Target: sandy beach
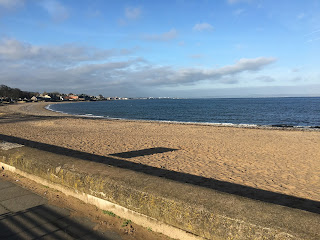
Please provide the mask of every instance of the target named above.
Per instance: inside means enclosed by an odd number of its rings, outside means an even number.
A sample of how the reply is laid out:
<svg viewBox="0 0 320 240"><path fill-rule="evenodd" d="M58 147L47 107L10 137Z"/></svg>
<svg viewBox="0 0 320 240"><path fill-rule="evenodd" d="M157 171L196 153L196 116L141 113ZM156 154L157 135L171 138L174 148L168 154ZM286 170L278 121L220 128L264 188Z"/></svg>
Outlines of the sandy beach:
<svg viewBox="0 0 320 240"><path fill-rule="evenodd" d="M312 200L320 201L320 131L310 131L275 129L262 129L210 126L191 124L172 124L166 123L83 118L47 111L44 107L49 103L27 103L4 106L0 106L0 134L12 136L103 156L123 156L119 153L134 151L142 153L154 148L167 148L173 150L150 154L138 154L125 160L146 165L239 184L256 188Z"/></svg>

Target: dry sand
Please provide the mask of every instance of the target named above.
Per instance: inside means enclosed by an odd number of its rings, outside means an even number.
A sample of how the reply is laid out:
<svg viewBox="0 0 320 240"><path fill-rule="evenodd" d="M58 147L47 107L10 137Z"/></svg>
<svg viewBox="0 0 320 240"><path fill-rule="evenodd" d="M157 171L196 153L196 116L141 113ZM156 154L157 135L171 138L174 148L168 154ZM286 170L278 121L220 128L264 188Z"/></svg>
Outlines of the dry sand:
<svg viewBox="0 0 320 240"><path fill-rule="evenodd" d="M45 110L46 103L28 103L0 107L0 133L39 142L104 156L112 154L156 148L171 148L177 150L129 158L125 160L165 169L182 172L248 186L256 188L303 198L320 201L320 131L310 131L275 129L256 129L229 127L208 126L192 124L169 124L169 123L78 118Z"/></svg>

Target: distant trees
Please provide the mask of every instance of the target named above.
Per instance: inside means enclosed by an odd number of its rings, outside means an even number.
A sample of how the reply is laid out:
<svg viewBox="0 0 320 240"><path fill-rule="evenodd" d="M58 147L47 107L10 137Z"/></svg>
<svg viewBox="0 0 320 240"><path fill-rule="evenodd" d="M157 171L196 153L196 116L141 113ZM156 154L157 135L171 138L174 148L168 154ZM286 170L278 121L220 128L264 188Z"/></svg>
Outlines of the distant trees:
<svg viewBox="0 0 320 240"><path fill-rule="evenodd" d="M0 95L2 98L6 98L17 99L22 95L22 91L20 89L16 88L11 88L5 85L1 85L0 88Z"/></svg>
<svg viewBox="0 0 320 240"><path fill-rule="evenodd" d="M18 88L11 88L5 85L0 85L0 98L3 99L11 101L13 100L26 99L30 99L33 95L38 94L33 92L22 91Z"/></svg>
<svg viewBox="0 0 320 240"><path fill-rule="evenodd" d="M41 94L37 93L39 92L34 92L22 91L18 88L11 88L5 85L0 85L0 103L4 101L7 102L13 102L22 100L27 101L53 101L51 102L60 101L70 100L75 101L97 101L110 100L113 98L105 98L101 93L97 96L90 96L86 94L83 93L78 95L73 93L65 94L57 92L44 92ZM116 100L120 98L115 98L112 100Z"/></svg>
<svg viewBox="0 0 320 240"><path fill-rule="evenodd" d="M62 95L58 92L54 92L50 93L47 93L48 96L50 96L52 101L56 101L60 100L60 95Z"/></svg>

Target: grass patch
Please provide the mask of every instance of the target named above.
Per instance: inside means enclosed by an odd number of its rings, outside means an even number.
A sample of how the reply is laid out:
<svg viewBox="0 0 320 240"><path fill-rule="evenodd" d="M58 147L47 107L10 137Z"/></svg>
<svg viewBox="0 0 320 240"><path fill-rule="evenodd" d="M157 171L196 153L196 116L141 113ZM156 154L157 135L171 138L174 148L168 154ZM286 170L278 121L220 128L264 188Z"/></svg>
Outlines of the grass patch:
<svg viewBox="0 0 320 240"><path fill-rule="evenodd" d="M125 220L122 225L122 227L125 227L129 225L132 221L130 220Z"/></svg>
<svg viewBox="0 0 320 240"><path fill-rule="evenodd" d="M113 213L113 212L105 210L103 210L103 213L110 216L114 217L117 215Z"/></svg>

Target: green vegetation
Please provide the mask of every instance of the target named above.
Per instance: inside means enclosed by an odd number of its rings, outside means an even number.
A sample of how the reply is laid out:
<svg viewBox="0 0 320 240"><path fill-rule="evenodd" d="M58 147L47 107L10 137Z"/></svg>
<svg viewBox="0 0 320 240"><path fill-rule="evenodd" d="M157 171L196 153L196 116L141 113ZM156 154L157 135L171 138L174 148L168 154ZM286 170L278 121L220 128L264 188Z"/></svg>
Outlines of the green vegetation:
<svg viewBox="0 0 320 240"><path fill-rule="evenodd" d="M15 100L22 99L27 98L25 99L30 99L33 95L38 94L38 93L23 91L22 91L18 88L11 88L5 85L0 85L0 100L9 102Z"/></svg>
<svg viewBox="0 0 320 240"><path fill-rule="evenodd" d="M64 101L96 101L119 100L126 100L129 98L108 97L104 97L101 93L97 96L90 96L84 93L80 94L75 94L71 93L67 94L56 92L43 92L41 95L39 92L35 92L23 91L18 88L11 88L5 85L0 85L0 103L4 102L7 103L13 103L19 101L31 102L32 101L36 102L41 101L51 102Z"/></svg>
<svg viewBox="0 0 320 240"><path fill-rule="evenodd" d="M113 212L105 210L103 210L103 213L108 215L114 217L117 215L113 213Z"/></svg>
<svg viewBox="0 0 320 240"><path fill-rule="evenodd" d="M125 227L129 225L129 223L130 225L132 221L130 220L125 220L122 225L122 227Z"/></svg>

